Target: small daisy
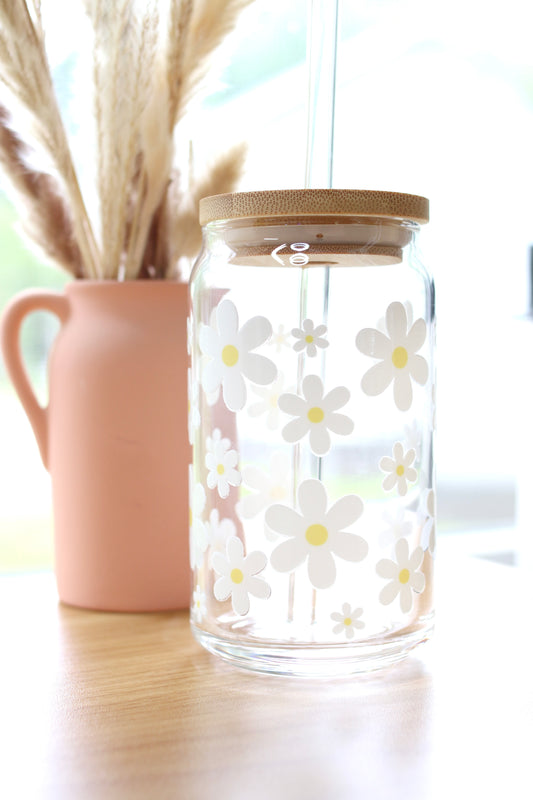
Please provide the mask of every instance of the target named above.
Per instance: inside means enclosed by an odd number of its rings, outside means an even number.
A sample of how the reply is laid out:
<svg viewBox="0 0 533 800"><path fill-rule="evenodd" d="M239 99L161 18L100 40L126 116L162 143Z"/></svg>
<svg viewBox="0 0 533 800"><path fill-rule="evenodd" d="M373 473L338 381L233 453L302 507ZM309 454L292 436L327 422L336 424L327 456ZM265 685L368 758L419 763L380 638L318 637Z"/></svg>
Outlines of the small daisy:
<svg viewBox="0 0 533 800"><path fill-rule="evenodd" d="M436 541L436 523L435 519L436 513L436 506L435 493L432 488L426 491L424 499L424 507L422 512L423 516L423 525L421 537L421 545L424 550L427 549L433 557L435 555Z"/></svg>
<svg viewBox="0 0 533 800"><path fill-rule="evenodd" d="M266 385L274 381L278 370L273 362L264 356L251 352L268 340L272 332L272 325L265 317L257 316L250 319L239 329L238 310L230 299L224 299L217 305L214 325L200 325L199 344L201 352L210 358L202 373L202 385L206 394L212 396L221 385L224 402L230 411L239 411L245 406L247 393L244 377L248 378L253 384Z"/></svg>
<svg viewBox="0 0 533 800"><path fill-rule="evenodd" d="M305 319L302 325L302 329L296 328L292 329L291 333L298 341L293 345L293 349L298 352L305 349L307 356L314 357L317 355L317 347L323 349L329 347L329 342L323 337L327 330L326 325L320 324L315 329L313 321L309 319Z"/></svg>
<svg viewBox="0 0 533 800"><path fill-rule="evenodd" d="M261 572L267 564L267 558L265 554L259 551L254 551L245 557L243 545L240 539L236 537L232 537L227 541L226 556L221 553L215 552L212 557L212 567L221 577L214 583L214 596L219 601L227 600L231 595L233 611L237 614L246 616L250 607L249 594L259 598L266 599L270 596L271 590L269 585L263 578L257 577L257 573Z"/></svg>
<svg viewBox="0 0 533 800"><path fill-rule="evenodd" d="M311 450L315 455L324 456L330 449L331 443L329 431L342 435L348 435L353 431L354 425L349 417L335 412L347 403L350 397L350 391L345 387L336 387L324 396L324 389L321 379L315 375L309 375L304 378L302 385L303 398L298 395L287 393L280 396L278 402L279 408L283 411L296 417L283 428L282 435L286 441L293 443L303 438L309 433L309 439Z"/></svg>
<svg viewBox="0 0 533 800"><path fill-rule="evenodd" d="M266 414L266 425L270 430L274 430L278 428L280 423L280 412L278 406L278 399L283 390L284 381L283 374L280 372L274 382L270 385L264 388L252 387L252 391L262 399L249 406L248 410L249 416L256 417Z"/></svg>
<svg viewBox="0 0 533 800"><path fill-rule="evenodd" d="M330 615L332 620L337 623L332 629L334 634L345 633L346 639L353 639L355 633L354 628L360 629L364 628L365 623L358 619L363 613L363 608L356 608L352 609L349 603L344 603L342 607L342 613L334 612Z"/></svg>
<svg viewBox="0 0 533 800"><path fill-rule="evenodd" d="M413 601L412 592L421 593L425 587L425 575L418 570L423 560L423 550L421 546L415 547L410 557L407 539L401 539L397 542L395 550L396 560L383 559L376 564L376 571L380 577L390 580L380 592L379 599L383 605L388 605L393 602L399 593L401 611L406 614L411 610Z"/></svg>
<svg viewBox="0 0 533 800"><path fill-rule="evenodd" d="M193 593L191 608L191 615L194 622L201 623L206 613L206 596L199 585L197 585Z"/></svg>
<svg viewBox="0 0 533 800"><path fill-rule="evenodd" d="M406 519L406 509L398 503L393 510L386 509L383 515L383 519L387 527L380 533L379 542L382 547L387 547L395 543L401 538L407 538L412 531L412 521Z"/></svg>
<svg viewBox="0 0 533 800"><path fill-rule="evenodd" d="M345 495L327 511L328 499L326 490L320 480L310 479L303 482L298 488L298 498L301 514L286 505L274 504L268 508L265 515L265 521L272 530L289 538L274 549L271 558L273 568L281 572L290 572L307 560L309 578L313 586L318 589L325 589L333 585L336 577L336 567L333 555L350 562L362 561L368 553L368 545L364 538L344 530L359 519L363 511L363 501L356 495Z"/></svg>
<svg viewBox="0 0 533 800"><path fill-rule="evenodd" d="M285 332L285 327L282 323L277 327L277 331L273 332L272 336L268 344L275 347L275 351L278 355L284 347L290 347L290 343L288 341L290 334L289 332Z"/></svg>
<svg viewBox="0 0 533 800"><path fill-rule="evenodd" d="M190 564L192 569L199 568L203 565L204 554L207 548L207 535L205 524L201 518L206 502L206 495L204 487L201 483L194 483L192 466L189 466L189 544Z"/></svg>
<svg viewBox="0 0 533 800"><path fill-rule="evenodd" d="M265 472L252 465L245 467L242 474L244 484L255 491L242 498L240 512L243 519L250 519L262 512L265 508L273 502L279 502L287 500L289 496L291 464L288 456L281 452L275 452L270 459L269 472Z"/></svg>
<svg viewBox="0 0 533 800"><path fill-rule="evenodd" d="M408 488L408 483L414 483L417 479L417 472L411 465L415 458L415 450L411 449L404 453L404 449L402 443L396 442L393 447L393 458L386 456L379 461L379 466L382 471L389 473L385 478L382 484L384 491L391 491L396 485L400 496L406 495Z"/></svg>
<svg viewBox="0 0 533 800"><path fill-rule="evenodd" d="M209 546L214 550L225 552L227 542L229 538L236 535L236 527L234 522L229 518L220 519L220 515L217 508L213 508L210 513L209 519L206 523L207 538Z"/></svg>
<svg viewBox="0 0 533 800"><path fill-rule="evenodd" d="M426 337L426 322L421 318L417 319L409 330L406 308L402 303L394 302L388 306L386 314L386 324L388 336L376 329L368 328L361 330L356 337L356 346L363 354L381 360L366 372L361 381L362 388L366 395L375 396L383 393L392 381L394 400L397 408L402 411L408 410L412 403L412 380L423 386L428 380L428 365L425 359L416 353L424 344Z"/></svg>
<svg viewBox="0 0 533 800"><path fill-rule="evenodd" d="M230 440L221 436L221 432L218 428L214 430L212 437L207 437L206 444L207 452L205 458L205 464L208 470L207 484L210 489L217 489L221 498L225 498L229 497L230 485L237 487L241 484L241 473L235 468L238 462L238 454L236 450L230 449Z"/></svg>

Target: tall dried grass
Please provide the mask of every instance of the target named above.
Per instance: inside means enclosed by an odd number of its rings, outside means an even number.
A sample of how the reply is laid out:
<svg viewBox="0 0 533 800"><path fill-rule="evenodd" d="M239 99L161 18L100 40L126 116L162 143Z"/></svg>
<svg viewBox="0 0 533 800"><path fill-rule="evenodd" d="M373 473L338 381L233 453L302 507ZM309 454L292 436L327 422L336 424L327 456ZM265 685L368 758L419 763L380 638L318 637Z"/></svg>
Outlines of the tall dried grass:
<svg viewBox="0 0 533 800"><path fill-rule="evenodd" d="M174 278L180 256L193 256L200 246L201 234L197 218L197 202L203 194L232 191L241 172L244 149L237 147L220 157L206 175L186 183L183 176L189 171L175 162L174 138L192 98L198 94L209 69L211 56L237 21L238 15L252 0L82 0L92 28L92 79L95 133L94 169L97 185L98 213L88 215L54 88L46 51L40 0L0 0L0 81L6 86L9 103L0 108L0 163L23 213L26 232L50 258L78 278L109 279Z"/></svg>

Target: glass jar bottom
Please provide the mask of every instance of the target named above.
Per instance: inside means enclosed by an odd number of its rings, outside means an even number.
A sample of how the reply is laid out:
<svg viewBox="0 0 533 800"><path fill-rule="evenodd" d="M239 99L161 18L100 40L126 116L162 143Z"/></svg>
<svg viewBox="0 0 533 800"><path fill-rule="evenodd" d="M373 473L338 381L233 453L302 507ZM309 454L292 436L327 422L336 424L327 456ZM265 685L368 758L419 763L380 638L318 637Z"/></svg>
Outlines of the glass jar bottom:
<svg viewBox="0 0 533 800"><path fill-rule="evenodd" d="M414 648L428 640L434 629L434 619L432 614L417 623L415 630L411 625L408 632L385 636L370 640L331 645L319 644L294 644L283 642L264 642L226 639L207 632L191 623L193 635L205 649L238 667L257 672L289 676L316 677L340 677L383 669L404 659Z"/></svg>

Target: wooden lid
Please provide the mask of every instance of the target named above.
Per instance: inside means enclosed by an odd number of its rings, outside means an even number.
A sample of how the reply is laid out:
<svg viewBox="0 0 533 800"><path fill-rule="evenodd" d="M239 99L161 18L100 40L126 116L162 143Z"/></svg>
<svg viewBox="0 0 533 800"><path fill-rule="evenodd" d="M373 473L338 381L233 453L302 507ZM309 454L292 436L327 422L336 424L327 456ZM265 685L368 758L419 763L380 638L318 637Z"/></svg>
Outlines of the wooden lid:
<svg viewBox="0 0 533 800"><path fill-rule="evenodd" d="M423 224L429 222L429 202L427 198L415 195L392 192L361 190L323 189L300 189L296 190L273 190L222 194L200 199L200 222L202 226L214 221L260 217L319 216L353 216L394 218Z"/></svg>

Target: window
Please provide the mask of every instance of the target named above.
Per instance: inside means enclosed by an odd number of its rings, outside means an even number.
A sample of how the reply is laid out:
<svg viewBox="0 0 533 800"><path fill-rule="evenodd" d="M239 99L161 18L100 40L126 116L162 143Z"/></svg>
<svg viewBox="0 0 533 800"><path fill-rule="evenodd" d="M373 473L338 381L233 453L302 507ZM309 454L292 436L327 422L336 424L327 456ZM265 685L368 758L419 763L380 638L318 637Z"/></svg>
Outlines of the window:
<svg viewBox="0 0 533 800"><path fill-rule="evenodd" d="M333 186L410 192L430 196L432 219L422 235L422 249L436 279L438 330L438 421L437 450L440 533L501 529L495 548L512 548L517 487L530 486L533 431L525 401L527 369L533 359L533 322L522 319L527 310L529 252L533 237L532 191L533 91L527 12L522 0L508 0L504 7L470 0L427 3L420 0L368 0L358 3L340 1L334 168ZM305 161L307 74L305 60L306 0L254 0L222 52L222 84L192 116L187 134L193 138L196 163L201 164L211 152L242 140L248 142L248 159L241 190L303 186ZM1 368L0 379L0 570L51 564L49 482L27 423ZM13 212L4 197L0 204L1 243L0 305L23 286L62 286L66 279L59 271L38 264L12 232ZM44 392L46 345L54 333L48 319L34 319L25 332L29 367ZM63 40L57 56L58 84L64 87L75 55ZM478 533L461 539L481 552L493 538ZM520 520L531 519L527 492L520 492Z"/></svg>

